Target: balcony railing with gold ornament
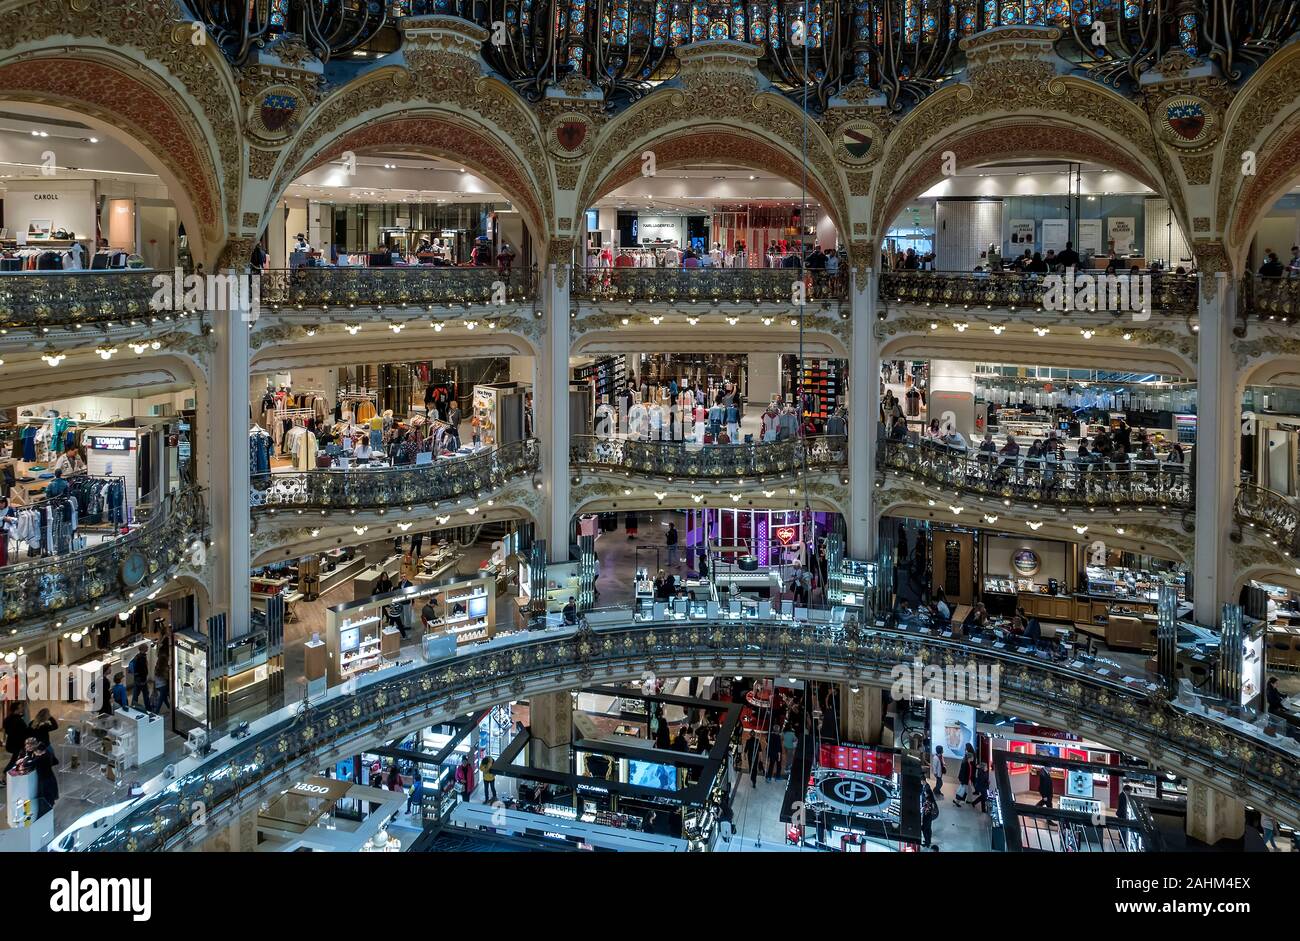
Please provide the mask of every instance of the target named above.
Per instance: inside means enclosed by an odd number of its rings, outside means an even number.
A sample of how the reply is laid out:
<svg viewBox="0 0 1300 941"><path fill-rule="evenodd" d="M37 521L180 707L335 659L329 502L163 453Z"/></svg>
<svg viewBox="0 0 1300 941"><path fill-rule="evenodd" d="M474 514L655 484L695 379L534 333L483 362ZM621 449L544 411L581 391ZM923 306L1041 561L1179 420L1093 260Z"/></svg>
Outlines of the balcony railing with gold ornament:
<svg viewBox="0 0 1300 941"><path fill-rule="evenodd" d="M584 435L573 437L570 450L570 466L595 471L604 471L636 477L669 478L694 481L734 481L738 479L759 480L848 467L847 439L842 436L817 436L777 442L699 445L682 441L649 441Z"/></svg>
<svg viewBox="0 0 1300 941"><path fill-rule="evenodd" d="M386 267L302 267L292 270L273 269L262 272L260 279L260 301L263 309L284 310L362 311L366 308L441 311L487 306L497 307L531 301L536 297L537 278L535 269L513 268L503 271L495 267L442 267L425 265Z"/></svg>
<svg viewBox="0 0 1300 941"><path fill-rule="evenodd" d="M575 299L610 303L695 304L793 304L843 300L847 295L847 272L843 270L780 268L657 268L614 267L578 269L573 280L572 295Z"/></svg>
<svg viewBox="0 0 1300 941"><path fill-rule="evenodd" d="M201 553L207 531L204 505L198 490L184 490L166 496L156 515L127 535L69 554L35 560L0 568L0 624L13 639L53 629L61 613L72 614L75 609L125 603L161 584L180 563Z"/></svg>
<svg viewBox="0 0 1300 941"><path fill-rule="evenodd" d="M887 475L919 479L957 493L1017 502L1067 507L1149 508L1186 510L1193 506L1193 480L1188 465L1136 460L1120 465L1105 461L1058 460L1055 456L1039 458L963 451L930 442L888 441L878 450L880 467Z"/></svg>
<svg viewBox="0 0 1300 941"><path fill-rule="evenodd" d="M941 308L976 309L980 308L1040 313L1045 311L1062 314L1110 313L1117 318L1133 316L1137 297L1149 302L1149 308L1140 312L1169 317L1190 318L1198 312L1198 276L1165 272L1131 275L1124 273L1109 277L1098 271L1077 271L1076 275L1094 275L1095 308L1067 311L1050 296L1054 282L1044 280L1048 275L1011 272L964 272L919 270L883 271L879 279L879 297L883 302ZM1149 286L1128 279L1149 277Z"/></svg>
<svg viewBox="0 0 1300 941"><path fill-rule="evenodd" d="M1300 559L1300 503L1275 491L1250 484L1242 484L1238 490L1234 506L1234 515L1240 525L1257 531L1264 537L1293 558Z"/></svg>
<svg viewBox="0 0 1300 941"><path fill-rule="evenodd" d="M155 302L161 289L169 299L173 294L170 284L173 273L148 270L120 271L68 271L0 273L0 330L31 330L41 333L56 331L73 331L88 327L126 327L171 322L195 315L185 309L177 310L164 309L164 302ZM169 286L165 289L154 286L154 278L167 277Z"/></svg>
<svg viewBox="0 0 1300 941"><path fill-rule="evenodd" d="M545 691L635 679L648 669L665 676L688 673L706 662L716 671L802 677L888 687L895 680L897 667L912 668L918 663L951 663L997 677L1002 709L1053 717L1053 724L1068 729L1096 728L1104 740L1121 738L1129 754L1159 756L1160 766L1235 793L1294 822L1300 819L1300 745L1197 703L1170 701L1157 686L1108 661L1081 654L1068 663L1047 661L1029 652L904 628L868 628L854 621L823 624L774 617L696 622L637 621L629 610L595 612L577 627L546 627L543 622L487 645L468 645L433 662L394 666L362 686L333 689L322 702L284 710L264 730L221 744L219 756L134 801L105 826L74 831L60 850L154 852L180 848L231 817L274 784L340 754L356 754L375 741L460 714ZM206 810L202 819L195 818L194 807Z"/></svg>
<svg viewBox="0 0 1300 941"><path fill-rule="evenodd" d="M436 505L444 502L499 489L514 479L531 474L538 469L538 447L535 439L528 439L464 457L436 460L430 464L377 468L363 467L254 475L251 483L250 504L255 515L272 514L279 510L371 510Z"/></svg>

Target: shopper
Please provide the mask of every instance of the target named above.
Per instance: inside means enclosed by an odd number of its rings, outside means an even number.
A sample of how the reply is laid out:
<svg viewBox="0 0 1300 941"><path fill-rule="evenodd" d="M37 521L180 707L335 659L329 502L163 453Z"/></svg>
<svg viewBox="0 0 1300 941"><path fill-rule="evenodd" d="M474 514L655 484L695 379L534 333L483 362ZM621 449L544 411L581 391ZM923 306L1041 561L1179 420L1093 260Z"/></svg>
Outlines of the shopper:
<svg viewBox="0 0 1300 941"><path fill-rule="evenodd" d="M931 762L931 771L936 783L933 788L934 795L939 798L942 798L943 794L942 790L943 778L945 768L943 750L942 745L936 745Z"/></svg>
<svg viewBox="0 0 1300 941"><path fill-rule="evenodd" d="M25 741L25 750L18 763L18 767L25 773L34 773L36 777L37 819L43 817L52 810L59 797L57 777L53 769L58 762L51 747L32 736Z"/></svg>
<svg viewBox="0 0 1300 941"><path fill-rule="evenodd" d="M392 791L403 791L402 778L395 760L389 767L386 782L386 787Z"/></svg>
<svg viewBox="0 0 1300 941"><path fill-rule="evenodd" d="M562 620L565 625L576 625L578 622L576 602L575 598L571 595L568 599L562 610Z"/></svg>
<svg viewBox="0 0 1300 941"><path fill-rule="evenodd" d="M129 668L132 680L132 690L130 704L135 709L139 700L143 694L145 712L150 711L150 673L146 646L141 645L131 662Z"/></svg>
<svg viewBox="0 0 1300 941"><path fill-rule="evenodd" d="M783 757L783 763L785 768L789 773L793 773L795 751L798 743L798 737L795 730L788 720L782 735Z"/></svg>
<svg viewBox="0 0 1300 941"><path fill-rule="evenodd" d="M1266 684L1266 711L1271 714L1279 715L1283 715L1285 711L1284 699L1278 687L1277 677L1271 675Z"/></svg>
<svg viewBox="0 0 1300 941"><path fill-rule="evenodd" d="M461 793L462 800L468 802L470 799L471 790L472 770L469 757L466 755L461 757L461 760L455 772L455 782Z"/></svg>
<svg viewBox="0 0 1300 941"><path fill-rule="evenodd" d="M1274 851L1280 851L1280 848L1276 842L1276 820L1270 815L1266 813L1261 813L1261 830L1266 847L1270 847Z"/></svg>
<svg viewBox="0 0 1300 941"><path fill-rule="evenodd" d="M159 646L159 651L154 668L154 698L153 711L161 714L164 704L175 710L170 700L170 681L171 673L169 647L165 645L169 638L165 638L163 644Z"/></svg>
<svg viewBox="0 0 1300 941"><path fill-rule="evenodd" d="M1130 785L1124 785L1121 790L1117 805L1117 815L1120 820L1128 819L1128 808L1132 793L1132 789Z"/></svg>
<svg viewBox="0 0 1300 941"><path fill-rule="evenodd" d="M921 806L920 811L922 835L922 848L928 848L932 847L932 825L939 815L939 810L935 792L931 788L928 782L923 781L921 789Z"/></svg>
<svg viewBox="0 0 1300 941"><path fill-rule="evenodd" d="M41 708L31 726L31 736L49 747L51 733L58 729L59 725L50 712L48 708Z"/></svg>
<svg viewBox="0 0 1300 941"><path fill-rule="evenodd" d="M425 631L432 631L440 618L438 610L435 603L435 596L428 596L420 612L421 623Z"/></svg>
<svg viewBox="0 0 1300 941"><path fill-rule="evenodd" d="M494 763L491 755L485 755L479 765L483 780L484 788L484 804L490 803L497 800L497 795L495 783Z"/></svg>
<svg viewBox="0 0 1300 941"><path fill-rule="evenodd" d="M679 534L674 522L670 522L668 528L666 535L666 539L668 556L668 565L673 566L678 565L678 550Z"/></svg>
<svg viewBox="0 0 1300 941"><path fill-rule="evenodd" d="M769 733L765 780L770 783L774 777L779 778L783 777L783 737L774 730Z"/></svg>
<svg viewBox="0 0 1300 941"><path fill-rule="evenodd" d="M959 784L953 803L957 806L961 806L967 802L974 779L975 767L975 757L973 748L968 742L959 770L958 780Z"/></svg>
<svg viewBox="0 0 1300 941"><path fill-rule="evenodd" d="M122 672L118 672L113 676L112 697L114 704L119 708L125 709L128 708L128 693L124 681L125 676Z"/></svg>
<svg viewBox="0 0 1300 941"><path fill-rule="evenodd" d="M4 769L6 775L24 753L26 739L30 737L31 731L24 715L24 704L20 701L12 701L8 704L3 726L5 748L9 753L10 757Z"/></svg>
<svg viewBox="0 0 1300 941"><path fill-rule="evenodd" d="M971 806L978 806L987 813L988 808L987 801L989 785L989 775L987 763L980 762L975 771L973 783L974 798L970 802Z"/></svg>
<svg viewBox="0 0 1300 941"><path fill-rule="evenodd" d="M663 712L662 707L660 707L659 713L654 720L656 724L655 731L655 747L662 750L671 750L672 744L671 728L667 719Z"/></svg>
<svg viewBox="0 0 1300 941"><path fill-rule="evenodd" d="M1038 770L1038 791L1040 795L1040 801L1034 806L1044 806L1048 808L1052 808L1053 786L1050 772L1046 766L1040 766Z"/></svg>
<svg viewBox="0 0 1300 941"><path fill-rule="evenodd" d="M762 755L761 741L757 730L751 730L745 745L745 757L748 767L752 788L756 788L756 783Z"/></svg>
<svg viewBox="0 0 1300 941"><path fill-rule="evenodd" d="M413 774L413 779L406 806L406 813L411 814L414 807L416 810L422 809L423 799L423 780L420 773L417 769Z"/></svg>
<svg viewBox="0 0 1300 941"><path fill-rule="evenodd" d="M687 736L688 728L684 725L678 728L675 738L674 736L671 746L672 750L679 752L690 752L690 744Z"/></svg>

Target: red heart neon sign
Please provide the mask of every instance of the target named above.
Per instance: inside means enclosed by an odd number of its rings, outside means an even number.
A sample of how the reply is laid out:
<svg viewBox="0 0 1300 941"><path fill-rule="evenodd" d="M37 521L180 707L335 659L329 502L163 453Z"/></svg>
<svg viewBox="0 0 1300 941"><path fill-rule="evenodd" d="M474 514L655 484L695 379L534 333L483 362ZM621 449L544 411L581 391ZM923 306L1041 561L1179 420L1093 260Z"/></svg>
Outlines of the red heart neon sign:
<svg viewBox="0 0 1300 941"><path fill-rule="evenodd" d="M778 539L783 545L788 546L795 538L798 532L794 527L786 526L775 529L775 533Z"/></svg>

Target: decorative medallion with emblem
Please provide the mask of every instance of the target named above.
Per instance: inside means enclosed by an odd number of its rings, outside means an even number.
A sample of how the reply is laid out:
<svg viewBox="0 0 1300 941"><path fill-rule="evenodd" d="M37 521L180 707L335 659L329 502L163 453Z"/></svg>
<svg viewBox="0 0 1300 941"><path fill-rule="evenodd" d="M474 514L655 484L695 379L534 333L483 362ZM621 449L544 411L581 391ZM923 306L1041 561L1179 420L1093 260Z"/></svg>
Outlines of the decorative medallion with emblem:
<svg viewBox="0 0 1300 941"><path fill-rule="evenodd" d="M595 135L593 123L589 116L575 111L569 111L556 116L548 126L547 140L550 151L558 157L571 159L585 156L591 149Z"/></svg>
<svg viewBox="0 0 1300 941"><path fill-rule="evenodd" d="M1162 135L1170 143L1180 148L1199 149L1208 146L1217 138L1217 118L1211 105L1199 97L1181 95L1167 100L1161 104L1158 112L1159 124Z"/></svg>
<svg viewBox="0 0 1300 941"><path fill-rule="evenodd" d="M833 153L836 159L847 165L860 166L874 162L881 150L880 129L872 122L851 122L842 126L835 132Z"/></svg>
<svg viewBox="0 0 1300 941"><path fill-rule="evenodd" d="M247 115L248 130L254 137L267 142L281 142L288 138L297 127L305 104L300 89L290 85L274 85L254 96Z"/></svg>

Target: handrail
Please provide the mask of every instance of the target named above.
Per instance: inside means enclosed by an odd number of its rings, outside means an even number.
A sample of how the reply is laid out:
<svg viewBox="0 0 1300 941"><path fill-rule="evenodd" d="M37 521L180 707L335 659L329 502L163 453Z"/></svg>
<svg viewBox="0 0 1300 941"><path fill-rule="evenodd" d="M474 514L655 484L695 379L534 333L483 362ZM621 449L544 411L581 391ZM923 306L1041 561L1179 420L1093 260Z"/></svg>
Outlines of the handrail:
<svg viewBox="0 0 1300 941"><path fill-rule="evenodd" d="M527 439L463 457L436 461L427 465L407 465L385 468L323 469L300 472L260 474L252 476L250 491L250 505L255 512L282 507L325 509L338 508L379 508L433 504L501 487L514 478L537 471L538 465L538 447L536 439Z"/></svg>
<svg viewBox="0 0 1300 941"><path fill-rule="evenodd" d="M1238 315L1245 320L1252 319L1292 324L1300 317L1300 277L1269 277L1253 274L1242 277L1238 299Z"/></svg>
<svg viewBox="0 0 1300 941"><path fill-rule="evenodd" d="M1149 506L1189 508L1193 505L1193 481L1188 465L1135 461L1130 469L1118 469L1105 462L1083 463L1076 460L1034 459L955 450L936 443L887 440L879 450L879 465L886 473L912 475L964 493L1061 506Z"/></svg>
<svg viewBox="0 0 1300 941"><path fill-rule="evenodd" d="M120 271L64 271L0 273L0 329L76 328L81 325L108 325L129 326L133 323L151 323L153 318L175 320L187 315L187 311L155 310L150 306L159 289L153 286L153 280L160 275L174 277L173 273L148 270L124 270Z"/></svg>
<svg viewBox="0 0 1300 941"><path fill-rule="evenodd" d="M758 478L800 473L805 469L818 471L848 466L847 439L843 436L822 436L746 444L698 445L692 442L657 440L634 440L586 435L572 437L570 449L570 465L642 476L724 481L739 478Z"/></svg>
<svg viewBox="0 0 1300 941"><path fill-rule="evenodd" d="M202 537L207 529L202 495L196 488L167 495L159 512L142 526L123 537L74 553L22 563L0 569L0 624L12 629L25 619L40 618L42 629L51 626L51 614L91 603L108 604L116 594L129 598L129 591L121 580L121 569L128 556L139 555L146 563L145 583L150 583L171 571L189 552L195 539Z"/></svg>
<svg viewBox="0 0 1300 941"><path fill-rule="evenodd" d="M1293 557L1300 557L1300 503L1272 490L1243 482L1239 487L1234 504L1234 515L1239 522L1262 530L1278 543L1281 548Z"/></svg>
<svg viewBox="0 0 1300 941"><path fill-rule="evenodd" d="M368 307L463 307L476 304L495 305L525 301L536 297L537 273L535 269L518 267L503 271L495 267L444 267L425 265L386 267L301 267L292 270L268 269L260 272L260 303L265 308L320 308L344 310Z"/></svg>
<svg viewBox="0 0 1300 941"><path fill-rule="evenodd" d="M841 300L847 296L847 270L784 268L657 268L612 267L576 269L571 294L576 299L587 299L608 302L645 302L666 303L718 302L790 304L795 301L800 284L806 301Z"/></svg>
<svg viewBox="0 0 1300 941"><path fill-rule="evenodd" d="M332 750L364 746L366 735L395 734L404 727L439 721L438 717L547 689L638 676L648 665L661 672L738 669L889 684L895 667L917 663L951 663L998 671L1000 701L1009 707L1059 713L1067 728L1081 728L1084 721L1124 738L1126 751L1179 761L1201 779L1252 787L1285 816L1300 820L1300 749L1292 742L1271 739L1254 726L1228 725L1229 718L1167 700L1144 682L1124 682L1110 664L1066 665L972 640L950 639L903 628L862 628L855 624L815 624L773 618L716 622L612 622L610 626L528 630L457 650L454 654L378 675L349 693L340 688L316 706L282 710L280 717L250 736L222 746L217 756L140 797L87 848L94 850L159 851L186 837L198 807L204 811L197 825L213 822L215 811L236 806L247 793L262 796L272 779L305 767Z"/></svg>
<svg viewBox="0 0 1300 941"><path fill-rule="evenodd" d="M945 306L1000 308L1042 311L1051 283L1044 283L1044 275L1009 271L991 273L925 270L882 271L879 281L879 299L888 302ZM1196 275L1158 272L1150 275L1150 311L1166 315L1193 316L1198 312L1198 279ZM1096 275L1097 285L1106 284L1105 297L1098 297L1097 313L1110 313L1117 317L1132 315L1135 296L1147 294L1146 288L1132 294L1123 280L1114 283L1115 296L1111 294L1110 282L1101 282L1102 272L1077 270L1076 275ZM1064 314L1081 315L1090 311L1059 311ZM1137 277L1149 276L1138 272Z"/></svg>

